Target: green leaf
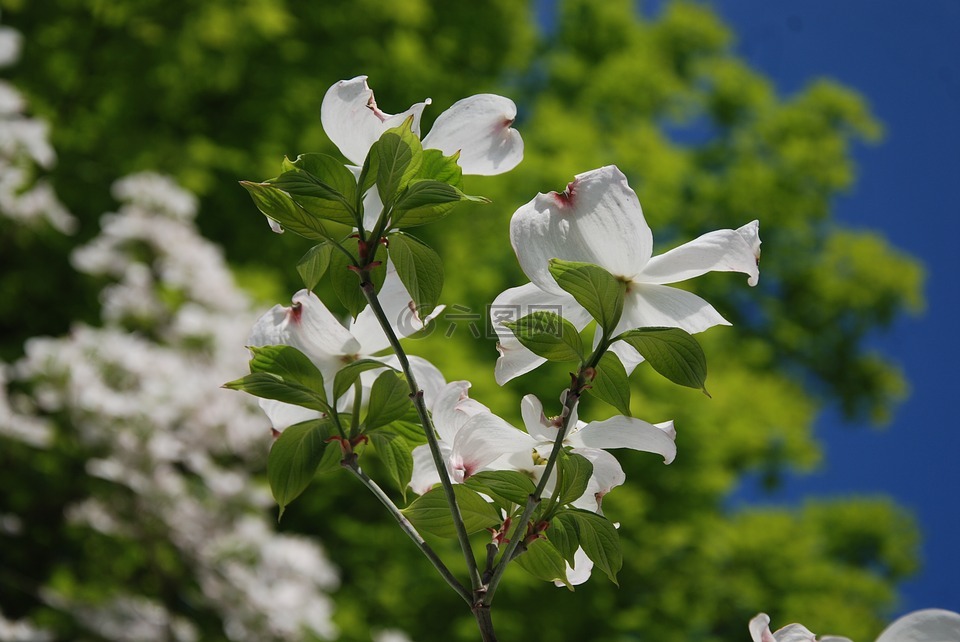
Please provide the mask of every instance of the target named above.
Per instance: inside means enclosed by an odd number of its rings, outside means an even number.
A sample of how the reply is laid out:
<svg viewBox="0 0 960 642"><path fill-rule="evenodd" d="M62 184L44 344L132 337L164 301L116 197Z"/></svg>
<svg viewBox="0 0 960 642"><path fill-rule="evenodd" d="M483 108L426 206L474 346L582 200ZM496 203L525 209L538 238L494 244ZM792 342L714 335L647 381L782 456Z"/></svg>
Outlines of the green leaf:
<svg viewBox="0 0 960 642"><path fill-rule="evenodd" d="M295 202L288 194L269 184L241 181L240 184L248 191L259 210L269 218L279 223L282 227L308 239L317 240L325 240L329 236L321 218L307 211Z"/></svg>
<svg viewBox="0 0 960 642"><path fill-rule="evenodd" d="M677 328L649 327L626 331L613 340L623 340L639 352L655 371L675 383L683 386L700 389L709 396L705 387L705 381L707 374L705 354L695 338L684 330Z"/></svg>
<svg viewBox="0 0 960 642"><path fill-rule="evenodd" d="M441 537L456 538L456 532L443 489L437 486L413 502L402 511L420 532L429 533ZM457 484L453 487L467 533L471 533L498 525L502 520L492 505L485 500L475 491L461 484Z"/></svg>
<svg viewBox="0 0 960 642"><path fill-rule="evenodd" d="M444 278L443 262L435 251L414 237L401 233L388 235L389 254L396 268L399 278L413 298L415 307L421 319L425 318L435 309L442 290Z"/></svg>
<svg viewBox="0 0 960 642"><path fill-rule="evenodd" d="M436 221L445 217L458 202L465 201L484 203L490 203L489 199L481 197L467 195L458 188L443 182L424 179L418 179L411 182L409 186L401 193L395 206L393 217L393 226L397 228L404 228L417 226Z"/></svg>
<svg viewBox="0 0 960 642"><path fill-rule="evenodd" d="M391 367L379 361L371 359L362 359L352 362L343 367L336 373L334 379L333 394L334 400L338 399L350 389L362 372L380 368L389 368Z"/></svg>
<svg viewBox="0 0 960 642"><path fill-rule="evenodd" d="M411 404L409 387L406 381L402 379L391 369L378 376L371 389L365 421L365 428L367 432L403 417L406 413Z"/></svg>
<svg viewBox="0 0 960 642"><path fill-rule="evenodd" d="M376 182L382 202L389 209L396 201L399 194L417 174L423 162L423 150L419 138L411 131L412 115L402 126L388 130L381 136L376 147L377 159L377 178Z"/></svg>
<svg viewBox="0 0 960 642"><path fill-rule="evenodd" d="M457 187L436 180L418 179L411 182L403 191L395 204L395 209L404 210L410 210L426 206L459 202L464 195Z"/></svg>
<svg viewBox="0 0 960 642"><path fill-rule="evenodd" d="M517 471L503 470L501 471L482 471L467 478L464 483L469 487L486 494L498 500L523 506L527 503L528 497L536 491L533 481L525 475Z"/></svg>
<svg viewBox="0 0 960 642"><path fill-rule="evenodd" d="M550 541L543 539L537 539L527 546L527 550L523 554L516 558L516 564L538 579L550 582L559 581L567 585L568 589L573 590L566 578L566 566L563 556Z"/></svg>
<svg viewBox="0 0 960 642"><path fill-rule="evenodd" d="M378 431L369 435L371 441L393 482L405 497L412 474L413 467L412 448L404 439L397 434L383 431Z"/></svg>
<svg viewBox="0 0 960 642"><path fill-rule="evenodd" d="M364 196L376 183L379 171L379 141L375 141L371 147L365 159L357 180L359 193Z"/></svg>
<svg viewBox="0 0 960 642"><path fill-rule="evenodd" d="M288 504L303 492L312 480L323 456L326 445L325 441L333 432L332 423L327 419L317 419L304 422L288 427L273 444L268 458L267 473L272 493L280 508L280 518Z"/></svg>
<svg viewBox="0 0 960 642"><path fill-rule="evenodd" d="M597 568L601 569L614 584L618 584L616 577L622 566L622 552L617 531L613 524L604 517L588 511L575 510L567 513L575 519L579 536L579 544L583 549L589 559L593 561Z"/></svg>
<svg viewBox="0 0 960 642"><path fill-rule="evenodd" d="M574 565L574 556L579 546L579 538L578 533L574 519L569 515L570 511L564 511L554 516L546 532L547 537L550 541L557 549L565 560L572 566Z"/></svg>
<svg viewBox="0 0 960 642"><path fill-rule="evenodd" d="M427 439L422 426L418 423L419 419L415 408L411 406L411 410L407 416L412 416L415 420L410 420L406 418L394 421L380 428L377 432L388 432L396 434L403 438L412 447L426 443Z"/></svg>
<svg viewBox="0 0 960 642"><path fill-rule="evenodd" d="M359 262L359 239L352 236L342 240L340 244L352 258L352 262L343 252L335 251L331 255L329 268L333 289L339 299L354 320L367 305L367 301L361 289L358 275L353 269ZM370 269L371 278L376 292L382 287L386 274L386 262L385 257L379 265Z"/></svg>
<svg viewBox="0 0 960 642"><path fill-rule="evenodd" d="M352 202L356 197L357 187L357 179L353 174L342 162L331 156L319 153L308 153L299 155L296 160L289 163L294 168L305 171L323 182L334 191L344 197L348 202Z"/></svg>
<svg viewBox="0 0 960 642"><path fill-rule="evenodd" d="M249 363L250 369L252 373L260 372L267 373L280 377L285 383L298 385L314 392L326 402L326 394L322 374L309 358L296 348L288 345L275 345L271 346L250 347L253 356Z"/></svg>
<svg viewBox="0 0 960 642"><path fill-rule="evenodd" d="M338 444L325 448L314 476L321 475L331 472L344 469L341 464L342 458L342 451Z"/></svg>
<svg viewBox="0 0 960 642"><path fill-rule="evenodd" d="M586 490L589 480L593 473L593 466L591 462L581 455L574 453L568 453L564 451L559 456L557 461L558 471L558 486L556 493L560 505L566 505L580 498Z"/></svg>
<svg viewBox="0 0 960 642"><path fill-rule="evenodd" d="M313 290L320 281L326 272L329 265L333 248L330 243L322 243L311 247L298 262L296 268L301 277L305 287L309 290Z"/></svg>
<svg viewBox="0 0 960 642"><path fill-rule="evenodd" d="M583 361L583 347L579 333L573 325L554 312L539 310L512 322L504 323L523 345L536 354L553 361Z"/></svg>
<svg viewBox="0 0 960 642"><path fill-rule="evenodd" d="M424 149L423 154L423 160L416 178L437 181L450 185L459 189L463 188L462 169L458 163L459 153L447 157L438 149Z"/></svg>
<svg viewBox="0 0 960 642"><path fill-rule="evenodd" d="M631 416L630 407L631 390L629 385L628 376L621 361L614 353L606 352L602 356L595 369L596 373L594 378L587 390L592 395L611 405L624 415Z"/></svg>
<svg viewBox="0 0 960 642"><path fill-rule="evenodd" d="M575 298L608 334L614 331L622 313L626 284L599 266L578 262L550 259L549 270L560 287Z"/></svg>
<svg viewBox="0 0 960 642"><path fill-rule="evenodd" d="M255 372L247 375L240 379L223 384L224 388L243 391L260 398L272 399L330 414L333 414L325 399L324 395L295 383L286 382L279 376L264 372Z"/></svg>
<svg viewBox="0 0 960 642"><path fill-rule="evenodd" d="M317 217L352 226L357 225L357 217L353 208L353 201L355 197L356 187L352 173L341 164L330 157L323 155L311 155L329 159L329 167L322 167L318 169L329 173L339 167L339 174L332 179L347 190L346 194L320 177L307 170L296 168L283 172L279 177L266 181L289 194L300 206Z"/></svg>

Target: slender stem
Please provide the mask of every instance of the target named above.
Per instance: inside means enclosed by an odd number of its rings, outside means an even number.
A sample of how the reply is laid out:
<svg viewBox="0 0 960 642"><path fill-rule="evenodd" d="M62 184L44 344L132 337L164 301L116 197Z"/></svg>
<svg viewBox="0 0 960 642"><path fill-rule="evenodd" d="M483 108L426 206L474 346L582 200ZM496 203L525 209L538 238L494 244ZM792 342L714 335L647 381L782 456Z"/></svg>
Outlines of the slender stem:
<svg viewBox="0 0 960 642"><path fill-rule="evenodd" d="M406 376L411 393L410 397L416 409L427 439L429 447L453 520L458 539L467 565L474 591L479 591L482 587L480 573L474 556L452 484L439 445L434 428L423 399L423 394L418 385L408 359L379 301L367 270L361 270L359 274L361 279L361 288L395 353Z"/></svg>
<svg viewBox="0 0 960 642"><path fill-rule="evenodd" d="M490 611L490 606L479 602L473 609L474 615L477 621L481 634L481 638L482 642L498 642L495 634Z"/></svg>
<svg viewBox="0 0 960 642"><path fill-rule="evenodd" d="M433 565L448 584L473 608L475 603L470 593L449 570L443 562L425 541L413 525L403 514L386 493L368 476L362 471L355 459L343 461L344 467L351 471L381 502L395 519L401 528L420 549Z"/></svg>

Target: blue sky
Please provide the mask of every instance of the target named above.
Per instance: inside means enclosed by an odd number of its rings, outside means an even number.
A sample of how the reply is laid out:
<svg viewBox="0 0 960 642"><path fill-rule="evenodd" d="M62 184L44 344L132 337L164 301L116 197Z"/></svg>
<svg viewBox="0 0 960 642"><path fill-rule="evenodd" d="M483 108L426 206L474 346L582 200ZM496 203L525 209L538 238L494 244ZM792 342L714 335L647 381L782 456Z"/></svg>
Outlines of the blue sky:
<svg viewBox="0 0 960 642"><path fill-rule="evenodd" d="M959 394L954 373L960 352L955 327L960 307L960 288L955 281L960 263L960 197L956 186L960 179L960 3L955 0L927 0L911 3L888 0L806 0L802 2L771 2L767 0L714 0L713 6L738 35L736 51L773 80L781 93L791 94L815 77L832 77L864 94L887 130L883 144L855 149L860 178L852 191L836 201L836 218L845 225L880 230L896 246L923 260L928 273L926 313L920 318L901 318L890 331L873 339L874 345L903 366L913 392L884 431L842 424L831 411L822 416L816 431L827 447L824 465L812 475L794 476L772 499L796 501L808 495L833 496L886 493L917 515L923 534L924 569L904 586L898 613L933 606L960 611L960 436L952 402Z"/></svg>

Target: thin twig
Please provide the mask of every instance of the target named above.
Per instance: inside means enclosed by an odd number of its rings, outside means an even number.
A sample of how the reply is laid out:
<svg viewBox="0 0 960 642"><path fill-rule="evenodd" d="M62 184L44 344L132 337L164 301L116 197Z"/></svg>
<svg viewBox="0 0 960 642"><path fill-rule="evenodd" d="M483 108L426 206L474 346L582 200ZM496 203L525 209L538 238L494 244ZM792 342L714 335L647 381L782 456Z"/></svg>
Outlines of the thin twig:
<svg viewBox="0 0 960 642"><path fill-rule="evenodd" d="M432 421L426 407L423 396L409 363L407 356L398 339L378 299L368 270L360 270L361 288L397 357L406 378L411 393L410 397L416 409L427 439L432 457L439 476L445 497L450 509L458 539L467 565L474 591L479 591L482 586L481 578L452 484L439 445Z"/></svg>
<svg viewBox="0 0 960 642"><path fill-rule="evenodd" d="M403 514L386 493L368 476L362 471L354 458L343 462L344 467L351 471L380 501L395 519L401 528L420 549L433 565L448 584L473 608L475 603L471 594L450 571L443 562L425 541L413 525Z"/></svg>

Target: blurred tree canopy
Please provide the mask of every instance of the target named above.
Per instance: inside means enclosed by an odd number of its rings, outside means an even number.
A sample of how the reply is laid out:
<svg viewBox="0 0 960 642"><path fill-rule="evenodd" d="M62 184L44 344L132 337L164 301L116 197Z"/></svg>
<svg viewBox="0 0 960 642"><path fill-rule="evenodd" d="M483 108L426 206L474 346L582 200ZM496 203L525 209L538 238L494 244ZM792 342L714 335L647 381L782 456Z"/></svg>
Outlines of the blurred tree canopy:
<svg viewBox="0 0 960 642"><path fill-rule="evenodd" d="M657 254L702 233L760 219L764 250L760 285L750 290L738 275L712 274L691 285L734 324L701 335L708 358L712 399L662 382L640 368L633 380L634 414L652 421L676 420L679 456L668 468L648 456L620 455L629 480L606 501L605 513L621 525L625 562L619 590L598 576L572 594L511 572L493 611L502 639L681 640L746 640L746 622L758 611L862 640L876 635L895 601L897 583L915 570L917 536L910 516L883 499L812 502L799 509L729 510L724 500L747 473L774 482L786 468L807 469L819 460L811 425L824 404L836 404L850 417L886 421L907 387L897 368L863 341L904 312L922 309L923 268L875 233L845 229L831 217L832 201L856 180L850 146L878 140L882 132L862 96L826 79L786 97L733 53L734 35L705 4L672 1L655 17L641 15L630 0L563 0L550 33L539 29L531 6L508 0L462 3L435 0L377 1L210 0L200 3L169 0L0 0L4 21L25 34L23 61L7 74L52 128L59 163L50 176L60 198L80 221L80 240L95 234L99 215L114 208L108 187L117 176L144 168L169 173L201 198L200 228L223 248L240 278L267 303L283 302L299 286L294 264L310 244L294 235L274 236L236 181L274 176L281 158L312 150L338 154L319 127L322 94L335 81L366 73L382 110L395 113L430 95L424 126L460 97L493 90L516 100L527 155L518 169L499 178L468 178L467 191L493 198L493 205L467 205L422 233L443 256L448 274L443 302L474 314L483 335L486 306L500 291L525 281L507 240L510 214L539 191L562 190L576 173L615 163L627 174L654 232ZM324 476L288 510L281 527L319 536L343 573L336 614L344 640L369 640L371 629L402 628L418 641L474 638L473 621L374 502L350 482ZM65 332L72 318L92 318L97 305L61 254L3 240L0 263L2 358L14 358L27 336ZM501 389L493 382L494 341L441 316L433 335L408 347L436 363L449 379L471 379L472 395L504 416L516 418L522 393L553 399L565 383L564 370L542 368ZM34 555L43 574L70 560L49 560L58 535L50 531L30 551L0 549L0 567L7 555ZM70 494L68 452L61 468L45 463L54 491ZM31 477L31 460L7 461L4 484ZM599 402L587 400L584 413L611 413ZM29 614L34 604L17 596L18 615ZM7 604L8 586L0 585L0 602Z"/></svg>

